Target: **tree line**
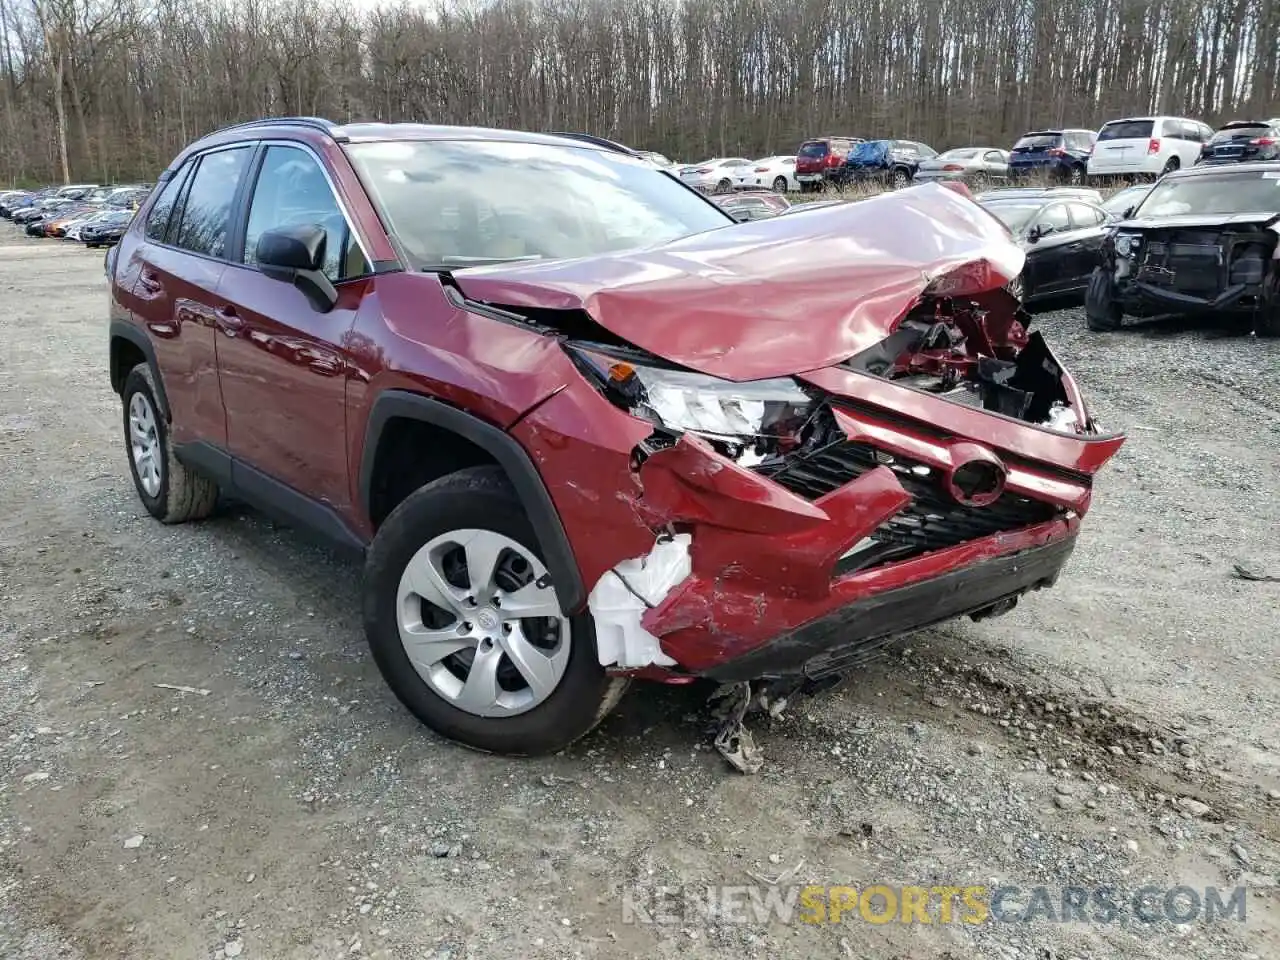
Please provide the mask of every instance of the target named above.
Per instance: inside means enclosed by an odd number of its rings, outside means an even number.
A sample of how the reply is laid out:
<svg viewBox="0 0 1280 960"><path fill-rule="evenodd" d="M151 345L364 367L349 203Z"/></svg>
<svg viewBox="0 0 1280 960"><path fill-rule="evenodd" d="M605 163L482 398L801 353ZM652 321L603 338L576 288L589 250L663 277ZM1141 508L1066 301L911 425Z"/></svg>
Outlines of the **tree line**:
<svg viewBox="0 0 1280 960"><path fill-rule="evenodd" d="M0 0L1 182L150 179L190 140L222 125L271 114L319 115L341 122L371 119L585 131L692 162L710 156L790 152L808 135L916 138L939 149L967 144L1007 146L1025 130L1062 125L1096 128L1108 118L1154 112L1193 116L1214 123L1230 119L1280 116L1280 1L1259 0L865 0L499 0L354 8L337 0Z"/></svg>

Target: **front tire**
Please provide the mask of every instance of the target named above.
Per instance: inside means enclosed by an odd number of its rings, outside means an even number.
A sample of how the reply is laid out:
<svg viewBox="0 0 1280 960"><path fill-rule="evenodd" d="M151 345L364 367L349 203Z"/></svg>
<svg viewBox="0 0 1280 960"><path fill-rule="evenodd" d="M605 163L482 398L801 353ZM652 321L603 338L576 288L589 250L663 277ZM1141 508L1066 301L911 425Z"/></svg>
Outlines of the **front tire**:
<svg viewBox="0 0 1280 960"><path fill-rule="evenodd" d="M150 514L162 522L171 524L204 518L214 511L219 489L214 482L189 470L175 458L170 441L169 426L160 412L153 375L146 363L134 367L126 377L122 393L125 442L136 492Z"/></svg>
<svg viewBox="0 0 1280 960"><path fill-rule="evenodd" d="M1110 274L1103 267L1096 267L1090 277L1086 291L1084 304L1087 329L1096 332L1114 331L1121 326L1123 317L1122 307L1114 299Z"/></svg>
<svg viewBox="0 0 1280 960"><path fill-rule="evenodd" d="M1254 323L1254 331L1256 335L1267 337L1280 337L1280 274L1273 270L1273 274L1264 283L1263 291Z"/></svg>
<svg viewBox="0 0 1280 960"><path fill-rule="evenodd" d="M382 524L367 554L364 579L364 624L374 660L396 696L419 720L443 736L477 750L513 756L541 755L561 750L590 731L616 706L629 681L608 675L599 663L591 614L564 615L551 585L538 586L546 572L543 556L521 502L498 467L477 467L461 470L422 487L405 499Z"/></svg>

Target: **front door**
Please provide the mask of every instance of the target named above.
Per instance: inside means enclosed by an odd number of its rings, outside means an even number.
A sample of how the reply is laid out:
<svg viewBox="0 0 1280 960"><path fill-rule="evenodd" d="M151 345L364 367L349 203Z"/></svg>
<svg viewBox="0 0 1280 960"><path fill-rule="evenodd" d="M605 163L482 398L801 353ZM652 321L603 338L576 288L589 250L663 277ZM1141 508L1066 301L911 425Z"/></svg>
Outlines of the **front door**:
<svg viewBox="0 0 1280 960"><path fill-rule="evenodd" d="M227 418L228 446L235 459L236 483L266 496L295 493L343 514L350 508L345 419L347 364L342 344L369 283L370 265L351 229L318 158L303 146L280 143L264 145L251 191L240 261L228 267L219 289L227 311L216 349ZM326 232L325 273L338 290L339 300L332 310L321 312L293 285L265 276L256 265L257 243L265 231L304 224L320 225Z"/></svg>
<svg viewBox="0 0 1280 960"><path fill-rule="evenodd" d="M1034 216L1027 229L1038 234L1035 242L1028 242L1025 248L1027 253L1025 290L1027 296L1044 297L1061 290L1065 266L1064 261L1068 255L1067 248L1071 241L1071 224L1064 204L1059 202L1047 205Z"/></svg>

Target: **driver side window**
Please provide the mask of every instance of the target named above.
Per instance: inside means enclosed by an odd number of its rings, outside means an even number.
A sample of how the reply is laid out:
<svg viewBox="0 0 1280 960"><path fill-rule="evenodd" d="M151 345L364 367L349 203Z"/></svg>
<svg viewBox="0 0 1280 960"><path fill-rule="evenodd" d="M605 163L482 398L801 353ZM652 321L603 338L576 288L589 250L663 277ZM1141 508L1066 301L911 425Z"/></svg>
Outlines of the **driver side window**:
<svg viewBox="0 0 1280 960"><path fill-rule="evenodd" d="M308 152L298 148L272 145L267 148L253 192L246 229L243 262L249 265L255 265L258 241L266 231L300 225L318 225L327 232L323 272L333 283L370 273L370 267L354 237L319 164Z"/></svg>
<svg viewBox="0 0 1280 960"><path fill-rule="evenodd" d="M1069 229L1069 219L1065 204L1054 204L1041 210L1033 225L1043 235L1061 232Z"/></svg>

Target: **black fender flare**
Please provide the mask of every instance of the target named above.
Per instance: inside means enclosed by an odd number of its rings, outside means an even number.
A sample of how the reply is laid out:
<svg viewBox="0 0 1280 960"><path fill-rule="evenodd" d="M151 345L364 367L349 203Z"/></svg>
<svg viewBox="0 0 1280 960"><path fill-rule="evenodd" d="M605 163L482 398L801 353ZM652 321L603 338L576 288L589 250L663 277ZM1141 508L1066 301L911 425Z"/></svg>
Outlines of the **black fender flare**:
<svg viewBox="0 0 1280 960"><path fill-rule="evenodd" d="M514 488L537 536L562 609L569 613L576 613L585 606L587 597L580 570L554 503L532 460L517 440L502 430L459 409L429 397L403 390L393 389L379 394L373 404L367 420L359 477L359 498L366 517L371 516L372 484L377 453L383 431L390 420L401 418L421 421L457 434L489 453L503 470Z"/></svg>
<svg viewBox="0 0 1280 960"><path fill-rule="evenodd" d="M117 368L118 362L115 349L110 349L110 344L119 339L127 341L139 349L151 369L157 393L157 401L161 407L161 413L166 421L172 421L163 379L152 343L143 331L122 320L114 319L110 322L109 333L109 368L110 381L114 390L119 394L128 371Z"/></svg>

